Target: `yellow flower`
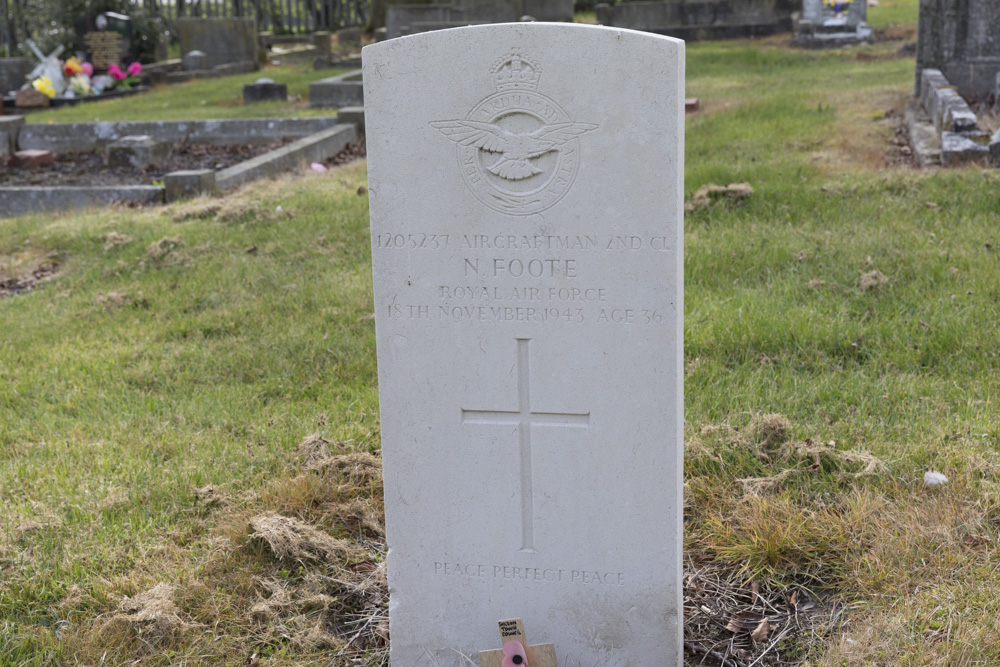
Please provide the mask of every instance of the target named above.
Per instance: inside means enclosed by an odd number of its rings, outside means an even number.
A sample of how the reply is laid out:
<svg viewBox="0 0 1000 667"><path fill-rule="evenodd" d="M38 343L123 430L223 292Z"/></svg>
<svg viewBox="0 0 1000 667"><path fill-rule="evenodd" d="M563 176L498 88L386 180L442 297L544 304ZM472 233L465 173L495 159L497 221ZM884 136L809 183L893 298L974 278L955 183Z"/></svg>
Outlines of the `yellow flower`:
<svg viewBox="0 0 1000 667"><path fill-rule="evenodd" d="M80 62L75 56L63 62L63 68L64 74L68 77L73 76L82 72L82 68Z"/></svg>
<svg viewBox="0 0 1000 667"><path fill-rule="evenodd" d="M50 98L55 98L56 92L48 76L42 76L35 80L32 84L35 89Z"/></svg>

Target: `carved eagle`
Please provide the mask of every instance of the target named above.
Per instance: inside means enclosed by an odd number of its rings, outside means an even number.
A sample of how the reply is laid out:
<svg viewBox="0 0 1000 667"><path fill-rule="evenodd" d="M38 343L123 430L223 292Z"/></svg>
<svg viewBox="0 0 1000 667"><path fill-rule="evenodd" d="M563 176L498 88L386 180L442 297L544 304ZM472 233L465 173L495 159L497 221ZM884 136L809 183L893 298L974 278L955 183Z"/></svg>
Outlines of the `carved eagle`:
<svg viewBox="0 0 1000 667"><path fill-rule="evenodd" d="M472 146L488 152L501 154L500 159L487 169L501 178L514 181L522 180L543 172L531 161L549 152L554 151L567 142L598 127L594 124L570 122L545 125L529 133L516 134L494 124L467 120L433 122L429 123L450 139L463 146Z"/></svg>

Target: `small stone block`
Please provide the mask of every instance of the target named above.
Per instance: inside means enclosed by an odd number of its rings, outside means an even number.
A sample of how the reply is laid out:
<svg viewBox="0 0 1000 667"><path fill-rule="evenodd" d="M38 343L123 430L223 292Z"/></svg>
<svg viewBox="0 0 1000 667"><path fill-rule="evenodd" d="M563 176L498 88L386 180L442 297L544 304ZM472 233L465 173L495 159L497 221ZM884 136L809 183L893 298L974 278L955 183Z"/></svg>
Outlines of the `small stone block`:
<svg viewBox="0 0 1000 667"><path fill-rule="evenodd" d="M132 167L138 169L142 169L164 163L169 158L170 150L169 143L155 140L147 135L133 135L124 137L108 145L107 151L109 167Z"/></svg>
<svg viewBox="0 0 1000 667"><path fill-rule="evenodd" d="M697 112L700 108L700 103L699 98L685 98L685 111L688 113Z"/></svg>
<svg viewBox="0 0 1000 667"><path fill-rule="evenodd" d="M216 174L215 170L184 170L169 173L164 176L165 197L167 202L190 198L203 194L217 194Z"/></svg>
<svg viewBox="0 0 1000 667"><path fill-rule="evenodd" d="M288 101L287 83L262 83L248 84L243 87L243 99L244 105L272 101Z"/></svg>
<svg viewBox="0 0 1000 667"><path fill-rule="evenodd" d="M991 150L987 145L978 142L967 136L952 132L944 131L941 135L941 162L943 166L956 166L983 160L991 155Z"/></svg>
<svg viewBox="0 0 1000 667"><path fill-rule="evenodd" d="M352 27L348 28L344 28L337 31L337 40L340 45L351 46L360 46L361 42L361 29L356 27Z"/></svg>
<svg viewBox="0 0 1000 667"><path fill-rule="evenodd" d="M998 71L995 76L994 101L993 110L995 114L1000 114L1000 71Z"/></svg>
<svg viewBox="0 0 1000 667"><path fill-rule="evenodd" d="M0 116L0 157L8 155L17 150L18 140L21 128L24 124L24 116Z"/></svg>
<svg viewBox="0 0 1000 667"><path fill-rule="evenodd" d="M319 55L330 55L332 48L331 40L333 35L327 31L318 31L312 34L312 42Z"/></svg>
<svg viewBox="0 0 1000 667"><path fill-rule="evenodd" d="M993 167L1000 167L1000 130L998 130L992 135L988 148L990 155L990 162Z"/></svg>
<svg viewBox="0 0 1000 667"><path fill-rule="evenodd" d="M15 107L22 108L46 108L50 106L50 99L45 95L31 88L26 88L18 91L15 100Z"/></svg>
<svg viewBox="0 0 1000 667"><path fill-rule="evenodd" d="M338 109L337 114L337 118L338 122L348 124L353 124L357 127L359 132L364 132L365 127L364 106L351 106Z"/></svg>
<svg viewBox="0 0 1000 667"><path fill-rule="evenodd" d="M10 163L11 167L26 169L32 169L37 168L43 165L52 164L54 160L53 152L45 150L36 150L25 150L14 153Z"/></svg>
<svg viewBox="0 0 1000 667"><path fill-rule="evenodd" d="M978 120L975 113L966 104L960 105L952 105L945 109L945 113L944 128L954 132L969 132L976 131Z"/></svg>
<svg viewBox="0 0 1000 667"><path fill-rule="evenodd" d="M208 63L207 56L204 52L197 50L193 50L184 55L182 59L183 65L183 69L186 71L193 71L206 69L207 63Z"/></svg>

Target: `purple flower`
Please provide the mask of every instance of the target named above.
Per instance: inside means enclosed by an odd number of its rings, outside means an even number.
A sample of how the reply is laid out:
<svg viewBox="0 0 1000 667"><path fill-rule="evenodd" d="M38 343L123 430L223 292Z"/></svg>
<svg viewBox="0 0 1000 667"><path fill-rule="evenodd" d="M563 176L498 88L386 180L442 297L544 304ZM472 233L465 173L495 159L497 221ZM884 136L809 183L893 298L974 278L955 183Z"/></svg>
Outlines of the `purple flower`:
<svg viewBox="0 0 1000 667"><path fill-rule="evenodd" d="M108 73L111 77L117 81L121 81L126 78L126 74L120 68L117 64L111 64L108 69Z"/></svg>
<svg viewBox="0 0 1000 667"><path fill-rule="evenodd" d="M134 77L139 76L142 71L142 65L138 62L133 62L127 67L127 71L129 75Z"/></svg>

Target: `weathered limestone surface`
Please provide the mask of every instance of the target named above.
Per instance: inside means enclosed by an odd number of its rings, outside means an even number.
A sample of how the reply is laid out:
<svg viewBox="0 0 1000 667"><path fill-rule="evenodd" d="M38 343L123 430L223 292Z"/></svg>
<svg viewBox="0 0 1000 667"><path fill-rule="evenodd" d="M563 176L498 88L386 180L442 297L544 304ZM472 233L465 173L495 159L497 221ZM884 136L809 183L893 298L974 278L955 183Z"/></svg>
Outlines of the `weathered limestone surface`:
<svg viewBox="0 0 1000 667"><path fill-rule="evenodd" d="M430 32L368 46L363 51L376 324L387 527L392 665L465 667L478 650L495 648L498 619L522 618L535 643L554 643L560 664L678 667L682 664L681 568L683 412L683 229L684 45L678 40L629 30L556 23L519 23Z"/></svg>
<svg viewBox="0 0 1000 667"><path fill-rule="evenodd" d="M130 135L122 138L108 145L107 149L108 163L110 167L131 167L140 169L161 164L169 158L171 144L166 141L158 141L147 135Z"/></svg>

